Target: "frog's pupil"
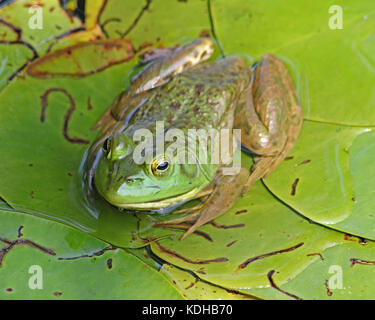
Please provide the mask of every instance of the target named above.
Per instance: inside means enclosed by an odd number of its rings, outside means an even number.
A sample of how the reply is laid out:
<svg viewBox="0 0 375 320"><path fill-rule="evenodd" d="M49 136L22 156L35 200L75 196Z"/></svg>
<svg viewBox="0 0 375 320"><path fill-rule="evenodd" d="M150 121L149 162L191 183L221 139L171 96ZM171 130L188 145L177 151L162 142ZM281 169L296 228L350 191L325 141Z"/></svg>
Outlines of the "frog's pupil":
<svg viewBox="0 0 375 320"><path fill-rule="evenodd" d="M169 162L166 161L162 162L162 163L158 165L157 169L161 171L163 171L167 169L169 164L167 163Z"/></svg>

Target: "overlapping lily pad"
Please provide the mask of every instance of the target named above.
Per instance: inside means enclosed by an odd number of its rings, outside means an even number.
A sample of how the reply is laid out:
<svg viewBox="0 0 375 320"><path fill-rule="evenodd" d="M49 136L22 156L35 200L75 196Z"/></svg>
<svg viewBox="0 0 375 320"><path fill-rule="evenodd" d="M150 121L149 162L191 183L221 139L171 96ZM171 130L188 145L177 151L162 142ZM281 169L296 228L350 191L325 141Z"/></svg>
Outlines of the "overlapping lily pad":
<svg viewBox="0 0 375 320"><path fill-rule="evenodd" d="M131 39L136 48L144 45L156 43L167 46L171 43L184 43L200 36L209 34L211 29L207 5L206 1L194 1L154 0L134 1L129 0L125 1L111 1L107 3L100 17L100 23L105 31L106 36L110 38L126 38ZM172 11L176 12L173 15Z"/></svg>
<svg viewBox="0 0 375 320"><path fill-rule="evenodd" d="M13 211L0 211L1 222L0 227L0 299L150 299L180 299L183 297L167 281L161 274L122 249L112 247L106 243L64 225L18 213Z"/></svg>
<svg viewBox="0 0 375 320"><path fill-rule="evenodd" d="M375 104L374 85L375 78L374 67L374 47L373 43L375 22L374 12L368 0L344 0L334 1L318 0L314 1L280 0L269 2L261 0L248 1L236 0L230 2L223 0L211 0L216 35L222 44L226 54L243 54L256 62L264 53L276 54L286 62L294 74L305 118L331 123L354 125L375 125L375 115L373 111ZM338 6L342 11L342 29L335 29ZM332 28L329 26L330 18L334 22Z"/></svg>
<svg viewBox="0 0 375 320"><path fill-rule="evenodd" d="M173 239L166 239L150 244L154 253L168 262L185 269L191 270L200 278L214 284L262 298L285 299L305 299L346 298L358 299L373 296L372 285L362 275L363 265L352 267L350 259L356 258L368 261L366 272L367 277L375 275L374 259L373 242L332 230L310 222L275 199L261 183L257 183L244 198L240 199L233 208L213 222L201 228L197 232L180 242ZM348 284L335 291L339 294L327 295L325 281L330 279L338 268L343 275L343 282ZM319 276L310 270L319 269ZM344 258L337 255L342 252L346 252Z"/></svg>
<svg viewBox="0 0 375 320"><path fill-rule="evenodd" d="M272 192L299 212L315 221L345 232L358 235L366 238L375 239L374 214L373 184L372 179L374 168L372 161L374 154L374 132L369 128L339 126L310 122L305 122L303 130L298 144L290 155L291 159L282 163L278 169L266 179L265 183Z"/></svg>

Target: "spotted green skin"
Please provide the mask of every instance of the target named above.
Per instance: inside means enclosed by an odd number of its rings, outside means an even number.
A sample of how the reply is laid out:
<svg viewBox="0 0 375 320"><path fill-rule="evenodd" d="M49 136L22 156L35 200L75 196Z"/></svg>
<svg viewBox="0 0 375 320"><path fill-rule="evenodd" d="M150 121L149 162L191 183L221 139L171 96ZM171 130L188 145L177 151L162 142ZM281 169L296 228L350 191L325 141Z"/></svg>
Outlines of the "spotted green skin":
<svg viewBox="0 0 375 320"><path fill-rule="evenodd" d="M111 137L110 151L92 148L97 157L94 179L96 190L110 203L121 208L147 210L164 208L185 202L193 198L204 188L214 181L219 169L228 163L215 164L210 161L210 148L206 150L204 155L195 149L196 164L169 163L167 173L162 176L155 176L151 169L152 160L142 164L134 162L134 154L140 142L134 142L134 134L140 129L151 131L155 148L156 142L156 121L163 121L165 133L172 128L181 130L187 139L189 129L233 129L235 124L240 124L240 129L250 133L246 146L251 144L258 145L265 133L265 127L259 122L243 121L244 105L254 110L252 102L248 95L252 85L252 70L241 57L232 57L203 63L195 57L206 57L212 53L204 54L213 46L210 40L199 40L168 56L169 60L144 69L136 78L126 93L126 99L121 98L112 111L117 119L106 124L107 136ZM267 131L280 132L285 116L269 123ZM187 155L190 151L188 142L178 148L184 148ZM264 143L256 151L262 153L267 147ZM278 138L273 137L267 141L271 146ZM274 112L266 108L262 111L267 119L267 112ZM160 158L160 154L153 152L154 160ZM172 142L165 142L164 152ZM168 70L176 70L172 77ZM289 116L287 110L283 110L282 114ZM208 161L202 161L207 154ZM162 85L152 85L159 81ZM128 113L126 117L118 115ZM104 138L100 141L103 145Z"/></svg>
<svg viewBox="0 0 375 320"><path fill-rule="evenodd" d="M135 131L144 128L149 130L156 136L155 121L164 121L165 132L172 128L180 129L186 134L188 129L232 128L234 115L238 98L244 87L249 85L251 78L251 71L242 59L237 56L221 60L198 65L177 75L164 85L153 89L147 102L134 113L124 131L118 134L132 138ZM147 164L137 165L130 154L119 161L110 161L104 156L100 157L95 176L95 185L100 194L111 203L115 204L124 203L138 203L154 201L187 193L194 189L201 190L213 180L219 167L217 164L173 164L166 177L156 177L152 175ZM166 142L165 148L169 147Z"/></svg>

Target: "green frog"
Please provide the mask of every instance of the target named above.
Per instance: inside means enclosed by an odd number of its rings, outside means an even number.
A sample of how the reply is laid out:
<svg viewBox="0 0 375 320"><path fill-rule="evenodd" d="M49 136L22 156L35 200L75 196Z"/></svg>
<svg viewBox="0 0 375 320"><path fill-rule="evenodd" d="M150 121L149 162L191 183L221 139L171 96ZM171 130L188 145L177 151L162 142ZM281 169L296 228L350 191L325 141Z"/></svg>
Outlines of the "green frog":
<svg viewBox="0 0 375 320"><path fill-rule="evenodd" d="M206 62L215 50L211 38L202 38L175 48L149 62L138 75L133 78L129 87L119 95L94 128L100 128L100 134L89 150L90 174L91 183L102 197L116 207L129 210L155 211L168 208L174 208L193 199L202 199L201 203L182 218L172 219L173 224L184 222L188 226L182 238L193 232L200 226L226 212L240 196L247 192L252 183L261 178L265 178L286 156L295 143L302 125L302 113L292 79L285 65L273 55L266 54L254 67L248 66L242 57L234 56ZM225 162L203 161L212 158L213 142L206 144L208 151L201 147L192 151L190 143L180 144L174 154L168 154L167 149L174 141L165 141L164 149L156 150L154 145L157 139L156 123L163 123L163 134L174 128L185 134L187 140L196 139L188 134L190 129L216 130L229 129L229 133L235 129L240 130L240 136L231 134L230 138L236 138ZM224 174L223 168L227 168L236 153L240 150L239 146L252 153L254 161L252 168L239 168L235 174ZM146 129L150 134L149 141L151 147L143 149L143 162L134 158L144 140L134 138L139 132ZM178 150L192 155L193 161L176 161Z"/></svg>

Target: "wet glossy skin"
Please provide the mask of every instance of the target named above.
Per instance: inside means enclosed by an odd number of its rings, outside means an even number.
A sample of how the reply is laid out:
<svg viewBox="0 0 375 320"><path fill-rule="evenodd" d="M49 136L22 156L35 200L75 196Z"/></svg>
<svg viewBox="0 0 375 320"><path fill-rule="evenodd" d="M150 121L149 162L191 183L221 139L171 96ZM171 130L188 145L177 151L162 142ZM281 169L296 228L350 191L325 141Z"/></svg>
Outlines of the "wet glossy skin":
<svg viewBox="0 0 375 320"><path fill-rule="evenodd" d="M155 140L155 121L164 121L164 129L177 128L186 133L188 129L235 128L241 129L241 143L257 155L252 176L248 168L240 173L245 175L240 185L234 184L236 188L247 188L253 181L266 175L283 159L294 144L299 132L302 118L287 69L273 56L265 56L257 68L255 78L251 69L241 57L230 57L210 62L201 63L212 55L213 47L210 39L201 39L173 50L169 55L155 60L139 74L128 89L120 95L98 124L101 129L101 135L91 148L89 156L95 164L92 174L96 189L107 201L121 208L141 210L155 210L171 206L197 197L220 176L220 164L201 164L200 157L196 154L197 164L177 164L159 154L155 154L150 164L135 164L133 153L137 145L133 140L133 135L137 129L145 128L151 131Z"/></svg>

